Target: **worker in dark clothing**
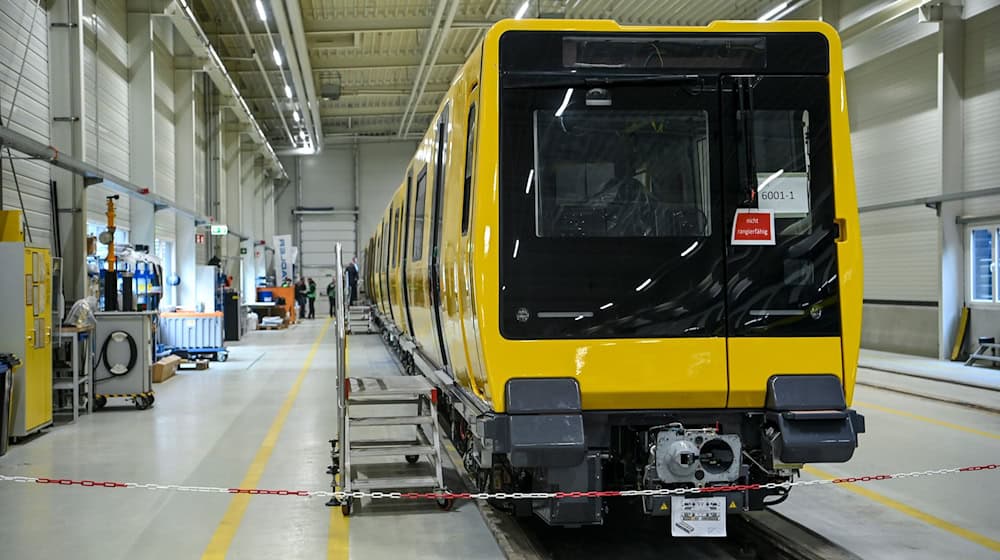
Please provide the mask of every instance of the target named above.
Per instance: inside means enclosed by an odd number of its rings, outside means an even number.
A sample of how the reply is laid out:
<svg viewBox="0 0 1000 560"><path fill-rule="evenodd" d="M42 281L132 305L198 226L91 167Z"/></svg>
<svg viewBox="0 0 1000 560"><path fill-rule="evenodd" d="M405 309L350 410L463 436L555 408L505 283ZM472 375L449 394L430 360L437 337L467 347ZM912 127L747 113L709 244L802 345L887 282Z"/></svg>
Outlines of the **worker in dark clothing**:
<svg viewBox="0 0 1000 560"><path fill-rule="evenodd" d="M306 318L306 299L307 287L304 278L300 277L295 285L295 300L299 310L299 318Z"/></svg>
<svg viewBox="0 0 1000 560"><path fill-rule="evenodd" d="M336 316L336 281L334 277L330 282L326 288L326 294L329 300L330 307L329 311L329 315L331 318Z"/></svg>
<svg viewBox="0 0 1000 560"><path fill-rule="evenodd" d="M308 318L313 319L315 318L315 304L317 296L317 287L315 281L311 278L307 280L308 285L307 289L308 309Z"/></svg>
<svg viewBox="0 0 1000 560"><path fill-rule="evenodd" d="M350 304L353 305L357 299L357 289L359 277L359 269L356 256L354 257L351 262L346 268L346 272L350 290Z"/></svg>

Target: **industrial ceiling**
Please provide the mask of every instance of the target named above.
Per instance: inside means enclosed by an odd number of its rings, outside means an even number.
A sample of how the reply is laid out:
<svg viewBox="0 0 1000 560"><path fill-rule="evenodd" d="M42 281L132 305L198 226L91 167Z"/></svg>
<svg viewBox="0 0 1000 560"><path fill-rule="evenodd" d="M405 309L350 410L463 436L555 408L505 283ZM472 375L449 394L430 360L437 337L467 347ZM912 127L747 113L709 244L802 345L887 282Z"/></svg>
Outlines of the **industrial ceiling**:
<svg viewBox="0 0 1000 560"><path fill-rule="evenodd" d="M787 7L789 3L769 0L529 0L387 0L205 0L195 3L195 14L271 144L278 150L300 149L306 154L317 145L312 132L319 127L326 142L359 137L410 137L424 133L452 77L492 23L522 13L524 17L559 17L615 20L623 24L703 25L717 19L755 19Z"/></svg>

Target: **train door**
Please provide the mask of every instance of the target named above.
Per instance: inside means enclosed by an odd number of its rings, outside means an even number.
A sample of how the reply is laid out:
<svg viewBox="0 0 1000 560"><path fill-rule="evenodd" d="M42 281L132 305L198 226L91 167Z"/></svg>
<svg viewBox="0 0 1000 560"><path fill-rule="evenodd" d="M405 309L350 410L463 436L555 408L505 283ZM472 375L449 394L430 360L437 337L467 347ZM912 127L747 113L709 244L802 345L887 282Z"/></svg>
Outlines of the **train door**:
<svg viewBox="0 0 1000 560"><path fill-rule="evenodd" d="M383 272L380 276L380 280L384 287L383 291L384 297L384 308L383 313L388 313L391 320L396 321L392 309L392 303L391 288L389 282L391 256L393 223L394 214L392 205L390 205L388 214L383 221L383 245L380 257L384 266L380 267Z"/></svg>
<svg viewBox="0 0 1000 560"><path fill-rule="evenodd" d="M826 76L743 76L722 78L726 186L723 217L727 222L726 297L730 390L729 407L762 406L767 379L772 375L825 373L843 377L837 247L840 234L834 204L834 182L830 122L829 87Z"/></svg>
<svg viewBox="0 0 1000 560"><path fill-rule="evenodd" d="M445 178L447 174L446 166L450 157L449 148L449 127L450 103L444 109L437 123L437 140L435 154L435 168L432 199L430 260L428 268L428 283L431 294L431 315L442 362L440 366L445 368L449 364L447 348L445 342L442 327L441 310L441 245L443 198L443 193Z"/></svg>
<svg viewBox="0 0 1000 560"><path fill-rule="evenodd" d="M411 201L413 178L412 168L407 173L405 200L404 198L404 210L402 218L402 226L403 232L401 252L401 259L402 257L400 280L403 304L403 313L405 317L408 331L411 336L415 336L410 307L407 271L407 263L409 259L408 255L410 251L410 224L413 205Z"/></svg>
<svg viewBox="0 0 1000 560"><path fill-rule="evenodd" d="M477 160L477 143L479 94L478 89L473 89L469 95L469 110L467 120L466 154L463 178L461 223L461 235L457 255L458 283L462 337L471 388L480 398L484 398L482 371L475 320L476 313L475 306L472 267L473 250L471 233L475 184L474 180Z"/></svg>

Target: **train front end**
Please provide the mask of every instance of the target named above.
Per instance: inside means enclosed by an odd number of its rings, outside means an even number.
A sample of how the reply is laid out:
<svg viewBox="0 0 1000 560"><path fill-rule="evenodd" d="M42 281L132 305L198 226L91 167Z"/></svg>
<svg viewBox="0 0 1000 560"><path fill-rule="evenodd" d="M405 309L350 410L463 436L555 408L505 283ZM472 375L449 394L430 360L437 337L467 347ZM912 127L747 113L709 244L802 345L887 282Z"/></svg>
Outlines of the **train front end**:
<svg viewBox="0 0 1000 560"><path fill-rule="evenodd" d="M485 488L508 491L653 490L743 486L713 494L729 513L757 509L784 498L786 486L754 486L791 481L804 463L849 461L864 430L862 417L850 409L859 345L862 266L839 40L824 23L719 23L703 28L625 28L611 22L521 22L500 24L488 34L483 62L484 76L495 71L496 87L483 87L483 96L496 95L496 218L480 227L480 301L497 302L479 308L490 413L479 418L474 429L481 443L471 455ZM695 495L661 494L625 499L586 496L510 503L555 525L601 524L610 506L641 507L650 515L671 515L672 507L693 507Z"/></svg>

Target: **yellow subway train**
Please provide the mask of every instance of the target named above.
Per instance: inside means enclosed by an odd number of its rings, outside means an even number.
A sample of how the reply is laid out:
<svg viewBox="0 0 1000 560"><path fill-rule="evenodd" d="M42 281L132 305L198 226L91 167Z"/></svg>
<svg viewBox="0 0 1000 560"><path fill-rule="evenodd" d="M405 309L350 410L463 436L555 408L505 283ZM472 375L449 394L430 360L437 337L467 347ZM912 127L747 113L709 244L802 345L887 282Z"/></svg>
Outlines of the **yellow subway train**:
<svg viewBox="0 0 1000 560"><path fill-rule="evenodd" d="M506 20L493 26L455 77L364 253L365 287L385 333L407 367L437 382L453 439L481 490L513 492L664 489L765 484L792 480L805 463L849 461L865 420L850 408L859 351L862 299L862 260L840 41L834 29L821 22L717 22L704 27L631 27L610 21ZM667 515L673 506L668 496L647 496L631 500L594 497L497 502L519 514L536 514L552 525L600 524L611 507L640 507L649 515ZM785 499L787 487L753 488L719 492L731 511L756 510Z"/></svg>

